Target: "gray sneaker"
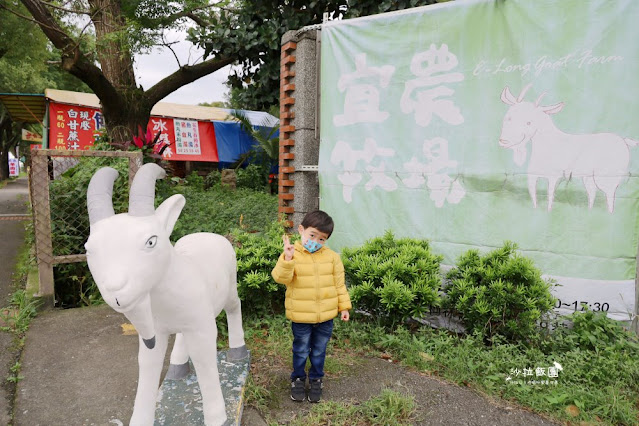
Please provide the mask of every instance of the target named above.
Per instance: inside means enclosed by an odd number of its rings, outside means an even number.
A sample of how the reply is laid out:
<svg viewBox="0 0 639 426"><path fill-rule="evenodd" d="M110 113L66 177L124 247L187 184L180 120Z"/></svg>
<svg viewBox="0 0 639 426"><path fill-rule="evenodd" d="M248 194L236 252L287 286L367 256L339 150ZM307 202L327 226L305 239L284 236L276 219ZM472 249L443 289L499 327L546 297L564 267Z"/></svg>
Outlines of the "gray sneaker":
<svg viewBox="0 0 639 426"><path fill-rule="evenodd" d="M310 380L310 387L308 395L308 400L312 403L316 403L320 401L322 394L323 382L321 378L317 379Z"/></svg>
<svg viewBox="0 0 639 426"><path fill-rule="evenodd" d="M300 402L304 401L306 397L305 380L299 379L301 378L297 378L291 381L291 398L293 401Z"/></svg>

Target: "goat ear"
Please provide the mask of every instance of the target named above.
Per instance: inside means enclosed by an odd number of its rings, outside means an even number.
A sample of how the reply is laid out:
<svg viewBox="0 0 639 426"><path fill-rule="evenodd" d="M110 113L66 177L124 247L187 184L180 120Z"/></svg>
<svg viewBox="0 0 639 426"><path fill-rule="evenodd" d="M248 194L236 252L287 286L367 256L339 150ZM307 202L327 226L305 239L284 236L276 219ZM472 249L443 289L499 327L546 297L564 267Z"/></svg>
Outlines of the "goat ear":
<svg viewBox="0 0 639 426"><path fill-rule="evenodd" d="M502 102L508 105L513 105L517 103L517 101L513 95L511 93L508 86L506 86L503 90L501 94L501 98Z"/></svg>
<svg viewBox="0 0 639 426"><path fill-rule="evenodd" d="M156 212L155 212L162 222L168 235L170 235L179 216L185 204L185 200L184 196L180 194L177 194L170 197L157 207Z"/></svg>
<svg viewBox="0 0 639 426"><path fill-rule="evenodd" d="M560 103L553 105L547 106L543 106L541 107L542 111L549 115L554 114L560 112L563 108L565 103L561 102Z"/></svg>

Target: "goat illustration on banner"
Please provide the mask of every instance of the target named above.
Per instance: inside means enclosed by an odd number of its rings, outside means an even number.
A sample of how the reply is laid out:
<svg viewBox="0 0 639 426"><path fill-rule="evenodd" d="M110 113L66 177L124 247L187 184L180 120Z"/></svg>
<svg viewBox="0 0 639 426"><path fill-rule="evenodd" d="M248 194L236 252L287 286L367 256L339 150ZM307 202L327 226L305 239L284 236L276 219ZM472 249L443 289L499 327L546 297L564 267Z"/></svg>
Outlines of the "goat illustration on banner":
<svg viewBox="0 0 639 426"><path fill-rule="evenodd" d="M586 189L589 209L593 207L598 188L605 194L608 211L614 213L615 194L618 186L629 177L630 148L638 145L639 141L609 133L583 134L571 134L563 132L554 125L551 115L558 113L565 107L564 102L546 106L540 105L545 92L541 94L534 103L522 100L532 84L528 84L516 99L511 93L509 87L505 87L501 94L501 101L510 107L504 116L499 142L500 147L514 150L514 160L517 165L523 165L527 155L527 142L531 142L531 152L528 167L528 188L534 207L537 208L537 180L544 177L548 182L548 212L552 209L556 187L560 179L581 178Z"/></svg>

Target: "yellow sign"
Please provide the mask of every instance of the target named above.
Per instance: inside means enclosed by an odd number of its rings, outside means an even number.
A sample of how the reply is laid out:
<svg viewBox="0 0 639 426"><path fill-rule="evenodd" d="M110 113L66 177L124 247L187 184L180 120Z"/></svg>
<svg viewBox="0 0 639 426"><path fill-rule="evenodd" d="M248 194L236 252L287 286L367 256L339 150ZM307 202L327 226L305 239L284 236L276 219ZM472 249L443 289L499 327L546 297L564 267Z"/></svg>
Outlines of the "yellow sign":
<svg viewBox="0 0 639 426"><path fill-rule="evenodd" d="M42 141L42 136L36 133L28 131L29 130L23 129L22 130L22 140L31 142L36 143L41 143Z"/></svg>

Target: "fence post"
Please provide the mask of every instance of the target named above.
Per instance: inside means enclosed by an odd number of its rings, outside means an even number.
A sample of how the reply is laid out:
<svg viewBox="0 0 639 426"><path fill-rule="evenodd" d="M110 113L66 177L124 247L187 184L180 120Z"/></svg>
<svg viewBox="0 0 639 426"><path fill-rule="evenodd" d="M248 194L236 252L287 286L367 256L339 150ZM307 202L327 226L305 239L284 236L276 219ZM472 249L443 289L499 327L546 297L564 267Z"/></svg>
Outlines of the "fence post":
<svg viewBox="0 0 639 426"><path fill-rule="evenodd" d="M134 177L138 170L143 164L143 155L141 151L127 154L128 154L129 165L128 170L129 174L128 179L129 177L128 184L130 189Z"/></svg>
<svg viewBox="0 0 639 426"><path fill-rule="evenodd" d="M48 155L35 150L32 160L31 175L29 179L32 186L32 202L34 226L34 232L36 248L39 282L39 289L36 295L44 301L43 308L54 307L53 248L52 250L49 191Z"/></svg>

